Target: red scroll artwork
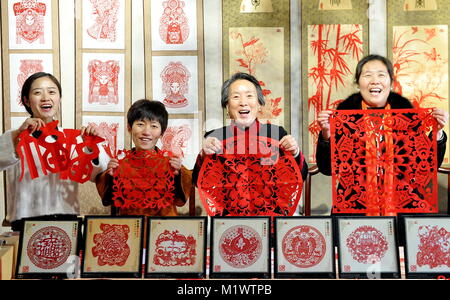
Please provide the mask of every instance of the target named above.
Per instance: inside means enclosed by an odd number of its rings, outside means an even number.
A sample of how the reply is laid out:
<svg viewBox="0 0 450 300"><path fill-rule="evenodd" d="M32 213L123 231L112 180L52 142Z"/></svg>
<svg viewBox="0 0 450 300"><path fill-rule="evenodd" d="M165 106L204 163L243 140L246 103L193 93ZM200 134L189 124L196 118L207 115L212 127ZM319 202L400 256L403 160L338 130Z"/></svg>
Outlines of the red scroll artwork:
<svg viewBox="0 0 450 300"><path fill-rule="evenodd" d="M25 161L27 163L31 179L39 177L38 167L35 161L36 156L33 152L37 153L37 158L39 159L42 173L46 176L49 173L59 173L62 180L68 179L82 183L90 179L93 168L92 160L98 158L99 154L98 144L104 140L102 137L85 135L82 139L80 136L81 131L73 129L65 129L61 132L57 127L58 121L53 121L40 128L40 130L32 134L25 130L20 134L18 144L16 150L21 161L21 176L19 180L22 180L25 173ZM32 152L32 144L36 149Z"/></svg>
<svg viewBox="0 0 450 300"><path fill-rule="evenodd" d="M368 215L395 215L399 213L426 213L437 212L437 145L436 140L437 124L431 113L433 109L399 109L395 110L357 110L335 111L330 121L331 132L332 179L333 193L333 213L364 213Z"/></svg>
<svg viewBox="0 0 450 300"><path fill-rule="evenodd" d="M292 155L283 152L279 147L277 140L260 136L252 138L246 141L244 135L227 139L223 141L224 154L206 155L197 182L200 197L208 215L252 216L261 215L272 216L293 215L301 195L303 182L299 166Z"/></svg>
<svg viewBox="0 0 450 300"><path fill-rule="evenodd" d="M170 165L169 160L168 152L162 151L142 151L124 150L125 156L119 160L119 166L114 175L113 199L115 207L126 208L142 208L161 209L173 205L174 197L174 172Z"/></svg>

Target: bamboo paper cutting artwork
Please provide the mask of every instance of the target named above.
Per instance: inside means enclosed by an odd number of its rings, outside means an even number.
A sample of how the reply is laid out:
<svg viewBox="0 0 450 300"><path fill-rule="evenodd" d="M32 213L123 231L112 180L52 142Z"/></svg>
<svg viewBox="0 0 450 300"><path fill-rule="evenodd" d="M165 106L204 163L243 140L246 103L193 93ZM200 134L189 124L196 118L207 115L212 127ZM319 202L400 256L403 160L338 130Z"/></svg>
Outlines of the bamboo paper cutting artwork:
<svg viewBox="0 0 450 300"><path fill-rule="evenodd" d="M9 45L11 49L52 49L52 11L51 0L23 0L21 1L8 1L9 7Z"/></svg>
<svg viewBox="0 0 450 300"><path fill-rule="evenodd" d="M409 99L415 106L424 108L435 107L448 111L448 97L449 93L448 74L448 25L430 25L428 26L394 26L393 31L393 46L392 51L393 55L394 79L393 87L396 92ZM444 159L444 163L449 163L449 156L448 151ZM448 123L444 131L449 132Z"/></svg>
<svg viewBox="0 0 450 300"><path fill-rule="evenodd" d="M124 26L125 22L125 1L121 0L83 0L83 48L123 49L124 49L125 30Z"/></svg>
<svg viewBox="0 0 450 300"><path fill-rule="evenodd" d="M363 50L363 29L361 25L339 25L308 25L308 101L309 123L308 129L309 133L309 144L310 162L316 162L315 153L316 143L321 129L316 118L320 111L333 109L353 92L353 73L360 58L362 58Z"/></svg>
<svg viewBox="0 0 450 300"><path fill-rule="evenodd" d="M152 50L197 50L197 0L152 0L151 4Z"/></svg>
<svg viewBox="0 0 450 300"><path fill-rule="evenodd" d="M428 213L437 212L438 208L437 197L437 170L436 129L437 124L431 113L432 109L413 109L399 110L377 110L335 111L330 120L331 130L331 137L333 212L338 213L365 213L369 215L395 215L399 213Z"/></svg>
<svg viewBox="0 0 450 300"><path fill-rule="evenodd" d="M266 102L258 116L259 119L282 126L284 125L284 118L285 110L284 87L284 29L276 27L245 27L241 28L229 28L229 49L230 59L229 64L230 76L237 72L242 72L250 74L256 77L259 81L262 87Z"/></svg>

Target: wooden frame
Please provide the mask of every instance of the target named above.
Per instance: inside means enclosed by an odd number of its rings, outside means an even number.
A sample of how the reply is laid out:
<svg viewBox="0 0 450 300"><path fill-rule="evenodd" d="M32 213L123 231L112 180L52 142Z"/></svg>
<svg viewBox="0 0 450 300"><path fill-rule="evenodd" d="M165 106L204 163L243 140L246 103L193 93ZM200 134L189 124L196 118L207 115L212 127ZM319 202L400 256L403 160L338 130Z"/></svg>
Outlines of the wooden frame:
<svg viewBox="0 0 450 300"><path fill-rule="evenodd" d="M142 270L142 259L144 228L144 216L118 216L114 217L106 216L85 216L84 229L84 254L81 267L81 277L90 278L106 278L110 277L119 278L140 278Z"/></svg>
<svg viewBox="0 0 450 300"><path fill-rule="evenodd" d="M450 277L450 267L448 264L448 246L450 231L450 216L446 215L409 215L402 217L402 222L405 239L404 251L405 265L405 272L406 278L433 278Z"/></svg>
<svg viewBox="0 0 450 300"><path fill-rule="evenodd" d="M336 217L336 235L339 257L338 269L340 278L400 278L399 253L396 235L396 226L395 217Z"/></svg>
<svg viewBox="0 0 450 300"><path fill-rule="evenodd" d="M204 278L206 274L207 226L207 217L150 217L147 219L146 252L146 264L144 274L145 278Z"/></svg>
<svg viewBox="0 0 450 300"><path fill-rule="evenodd" d="M270 234L271 227L270 217L211 217L210 254L210 278L271 278Z"/></svg>
<svg viewBox="0 0 450 300"><path fill-rule="evenodd" d="M333 221L331 217L276 217L274 223L275 242L274 243L274 278L336 278L335 265L335 253L333 239ZM300 249L300 245L309 245L305 248Z"/></svg>
<svg viewBox="0 0 450 300"><path fill-rule="evenodd" d="M79 257L81 234L81 219L74 216L59 216L55 217L41 217L24 219L19 242L18 259L16 267L16 278L38 278L42 279L61 278L75 278L79 276Z"/></svg>

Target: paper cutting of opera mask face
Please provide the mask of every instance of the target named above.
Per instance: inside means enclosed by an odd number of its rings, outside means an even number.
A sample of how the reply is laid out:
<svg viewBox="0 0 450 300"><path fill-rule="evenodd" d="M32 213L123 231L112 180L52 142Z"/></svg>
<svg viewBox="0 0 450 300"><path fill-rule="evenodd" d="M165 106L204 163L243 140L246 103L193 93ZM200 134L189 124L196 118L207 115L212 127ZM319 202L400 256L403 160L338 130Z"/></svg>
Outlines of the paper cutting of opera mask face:
<svg viewBox="0 0 450 300"><path fill-rule="evenodd" d="M163 13L160 19L160 26L159 30L161 39L167 44L183 44L189 36L189 28L188 19L183 9L185 5L185 1L177 0L170 0L162 2L164 8Z"/></svg>
<svg viewBox="0 0 450 300"><path fill-rule="evenodd" d="M18 90L17 95L17 99L16 99L19 106L23 106L21 99L21 90L24 83L27 78L31 75L38 72L42 72L44 69L42 63L43 61L39 59L38 60L30 59L26 59L24 60L20 60L19 74L17 76Z"/></svg>
<svg viewBox="0 0 450 300"><path fill-rule="evenodd" d="M161 73L162 84L162 88L163 92L166 96L163 102L167 107L173 108L177 108L184 107L188 105L188 101L184 95L189 92L189 79L191 75L188 69L180 62L170 62L163 70Z"/></svg>
<svg viewBox="0 0 450 300"><path fill-rule="evenodd" d="M16 18L16 43L20 44L22 39L29 43L33 43L38 39L40 44L44 44L44 17L46 14L46 5L43 3L37 2L37 0L25 0L18 2L14 3L13 8L14 14Z"/></svg>
<svg viewBox="0 0 450 300"><path fill-rule="evenodd" d="M106 104L110 103L114 104L118 104L119 100L118 89L118 77L120 69L118 61L110 60L105 62L98 60L93 60L89 62L88 69L90 78L89 83L89 103L93 103Z"/></svg>
<svg viewBox="0 0 450 300"><path fill-rule="evenodd" d="M93 19L95 16L95 23L90 27L87 30L88 35L97 40L101 40L105 41L114 42L116 41L117 31L117 26L119 6L120 5L119 0L90 0L93 8L92 15Z"/></svg>

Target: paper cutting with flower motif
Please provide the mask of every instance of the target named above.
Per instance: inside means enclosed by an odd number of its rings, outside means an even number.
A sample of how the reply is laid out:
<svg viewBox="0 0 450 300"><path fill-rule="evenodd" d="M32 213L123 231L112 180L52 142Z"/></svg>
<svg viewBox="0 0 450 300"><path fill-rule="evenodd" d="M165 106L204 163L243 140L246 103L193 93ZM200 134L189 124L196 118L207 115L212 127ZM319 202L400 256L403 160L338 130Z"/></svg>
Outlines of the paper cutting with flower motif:
<svg viewBox="0 0 450 300"><path fill-rule="evenodd" d="M437 151L436 136L437 122L431 114L431 109L399 109L395 110L355 110L335 111L330 120L331 128L331 149L333 200L333 213L365 213L369 215L395 215L399 213L428 213L437 212L438 208L437 197Z"/></svg>

